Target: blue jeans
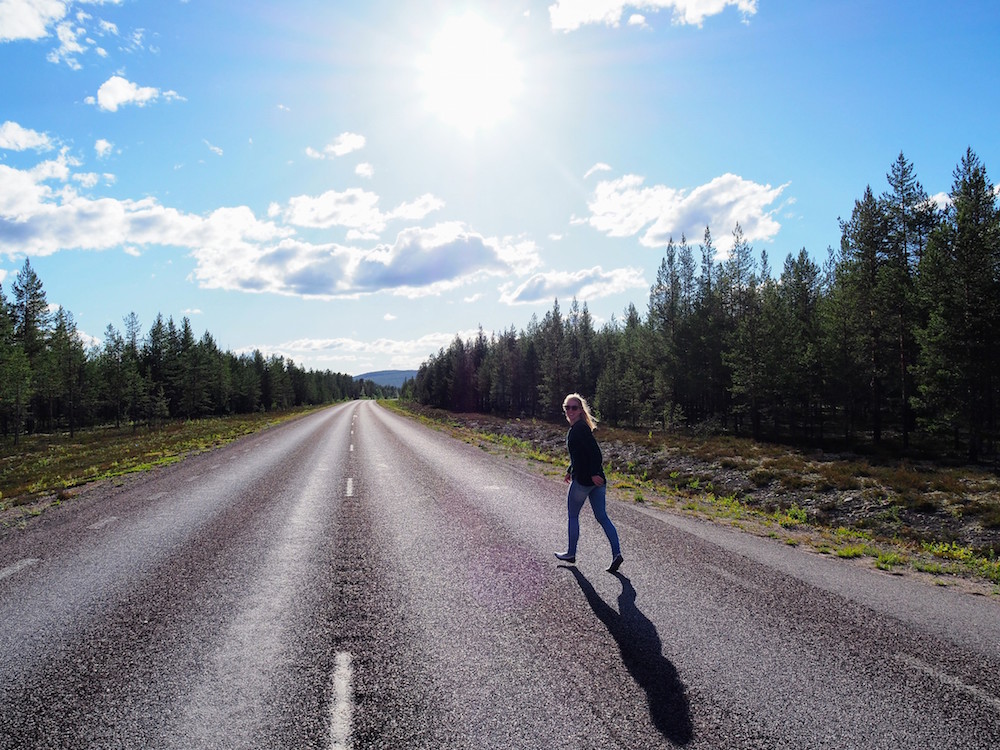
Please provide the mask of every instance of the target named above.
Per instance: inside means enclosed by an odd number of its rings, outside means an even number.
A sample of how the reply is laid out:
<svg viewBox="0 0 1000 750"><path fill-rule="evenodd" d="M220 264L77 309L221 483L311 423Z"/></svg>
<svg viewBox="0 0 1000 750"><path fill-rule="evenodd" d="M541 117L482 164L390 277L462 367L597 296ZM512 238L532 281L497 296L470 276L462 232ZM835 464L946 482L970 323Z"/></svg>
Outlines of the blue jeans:
<svg viewBox="0 0 1000 750"><path fill-rule="evenodd" d="M613 558L620 554L620 543L616 528L608 516L606 510L606 485L585 486L573 480L569 487L567 500L568 514L568 528L569 544L567 552L575 557L580 533L579 516L584 504L589 497L594 516L603 529L610 543Z"/></svg>

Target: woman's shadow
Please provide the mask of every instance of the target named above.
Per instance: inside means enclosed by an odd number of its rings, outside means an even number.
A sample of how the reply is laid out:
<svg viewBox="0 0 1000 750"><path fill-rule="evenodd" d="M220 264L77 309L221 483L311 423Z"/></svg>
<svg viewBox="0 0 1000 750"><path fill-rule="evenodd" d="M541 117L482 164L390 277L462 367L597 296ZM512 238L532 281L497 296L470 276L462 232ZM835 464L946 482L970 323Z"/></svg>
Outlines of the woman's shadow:
<svg viewBox="0 0 1000 750"><path fill-rule="evenodd" d="M635 605L636 591L627 577L619 573L613 574L622 582L622 592L618 598L618 611L607 604L596 591L588 579L575 567L566 566L575 576L591 607L618 644L624 664L639 686L646 692L651 719L655 727L668 739L676 745L686 745L693 740L693 728L685 689L674 666L662 653L662 643L654 625Z"/></svg>

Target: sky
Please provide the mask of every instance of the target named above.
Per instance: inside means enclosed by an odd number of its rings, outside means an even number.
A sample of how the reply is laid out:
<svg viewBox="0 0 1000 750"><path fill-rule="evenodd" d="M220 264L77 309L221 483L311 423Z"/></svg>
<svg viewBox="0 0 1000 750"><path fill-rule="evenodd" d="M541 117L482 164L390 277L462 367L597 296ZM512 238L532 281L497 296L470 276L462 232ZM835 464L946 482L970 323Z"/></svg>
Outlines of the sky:
<svg viewBox="0 0 1000 750"><path fill-rule="evenodd" d="M994 180L1000 165L1000 3L995 0L639 0L519 0L450 2L258 0L0 0L0 287L11 300L13 281L27 258L42 281L49 304L69 310L87 343L100 346L105 330L135 312L145 334L156 317L190 320L197 337L208 330L223 350L281 355L306 368L353 374L417 367L456 337L526 328L533 316L585 302L598 327L622 316L630 303L644 313L667 242L685 237L697 248L709 226L720 261L726 257L736 225L778 273L786 257L804 249L821 264L868 185L877 195L887 190L886 174L902 152L927 192L943 201L966 149L974 150Z"/></svg>

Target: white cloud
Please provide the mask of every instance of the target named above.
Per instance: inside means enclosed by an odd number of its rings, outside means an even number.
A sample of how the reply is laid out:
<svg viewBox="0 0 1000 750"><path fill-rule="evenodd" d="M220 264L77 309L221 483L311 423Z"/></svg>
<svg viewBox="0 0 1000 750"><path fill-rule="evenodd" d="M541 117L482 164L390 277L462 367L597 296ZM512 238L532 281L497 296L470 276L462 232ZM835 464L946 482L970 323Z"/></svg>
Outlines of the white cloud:
<svg viewBox="0 0 1000 750"><path fill-rule="evenodd" d="M98 36L117 35L118 31L114 23L98 20L91 31L86 27L93 19L92 15L79 10L72 19L67 18L73 3L66 0L0 0L0 42L20 40L40 40L54 34L59 45L48 53L47 58L52 63L65 62L71 69L78 70L82 67L77 58L96 44L90 36L92 32ZM119 4L122 0L80 0L76 5L95 4ZM96 53L103 57L108 55L102 47L94 47Z"/></svg>
<svg viewBox="0 0 1000 750"><path fill-rule="evenodd" d="M125 245L169 245L188 248L217 247L229 249L245 244L271 240L292 232L270 223L257 221L248 209L220 209L207 218L183 213L160 204L150 197L139 200L92 199L82 196L71 186L71 182L81 182L86 186L93 183L91 174L75 175L72 168L77 164L64 153L56 159L40 163L32 170L19 170L0 164L0 251L12 256L21 255L44 256L71 249L102 250ZM226 222L227 212L236 212L241 220Z"/></svg>
<svg viewBox="0 0 1000 750"><path fill-rule="evenodd" d="M580 300L586 301L616 294L635 288L648 288L648 283L645 279L641 270L634 268L623 268L604 271L600 265L595 267L572 272L553 271L535 274L519 285L509 283L501 287L501 301L510 305L542 303L550 303L554 298L565 299L575 297Z"/></svg>
<svg viewBox="0 0 1000 750"><path fill-rule="evenodd" d="M355 133L345 132L337 137L333 143L328 145L325 149L327 152L339 157L361 149L365 146L366 140L364 136Z"/></svg>
<svg viewBox="0 0 1000 750"><path fill-rule="evenodd" d="M223 149L210 143L207 139L203 139L204 144L208 147L208 149L214 153L219 156L223 156Z"/></svg>
<svg viewBox="0 0 1000 750"><path fill-rule="evenodd" d="M632 14L629 18L627 22L629 26L637 26L645 28L647 26L646 22L646 18L641 14Z"/></svg>
<svg viewBox="0 0 1000 750"><path fill-rule="evenodd" d="M952 202L950 194L944 192L940 192L929 197L929 201L939 210L945 210L950 206Z"/></svg>
<svg viewBox="0 0 1000 750"><path fill-rule="evenodd" d="M291 198L283 216L287 222L300 227L329 228L336 226L366 229L372 231L381 231L385 225L385 218L378 209L379 195L355 187L342 192L331 190L317 196L302 195Z"/></svg>
<svg viewBox="0 0 1000 750"><path fill-rule="evenodd" d="M391 313L387 313L382 317L385 321L389 322L393 321L397 319L397 316Z"/></svg>
<svg viewBox="0 0 1000 750"><path fill-rule="evenodd" d="M103 339L93 336L78 328L76 334L78 339L86 349L90 349L95 347L99 347L104 343Z"/></svg>
<svg viewBox="0 0 1000 750"><path fill-rule="evenodd" d="M200 261L194 275L202 285L208 287L316 298L350 298L384 292L413 298L441 293L488 276L511 276L537 267L537 257L526 257L524 248L512 247L501 240L485 238L458 224L442 224L426 229L415 228L401 231L394 243L367 249L330 244L318 245L288 236L276 244L263 243L229 246L216 242L198 248L193 254Z"/></svg>
<svg viewBox="0 0 1000 750"><path fill-rule="evenodd" d="M99 175L95 173L77 173L72 176L73 180L77 182L82 186L86 188L92 188L97 185L100 179Z"/></svg>
<svg viewBox="0 0 1000 750"><path fill-rule="evenodd" d="M378 196L358 190L352 194L360 208L338 194L326 202L307 199L283 211L279 205L269 206L267 219L260 219L246 206L219 208L207 216L185 213L148 197L134 201L84 196L78 190L93 187L103 175L75 171L79 165L64 149L57 158L41 162L28 171L0 164L0 255L48 256L62 251L119 249L136 256L148 247L173 247L187 250L196 263L190 278L202 287L320 298L353 297L384 292L411 297L436 294L492 276L511 278L532 272L540 262L533 242L516 238L487 238L458 223L442 223L427 228L411 227L398 233L394 242L365 247L313 243L297 236L295 227L281 222L289 217L308 226L324 226L328 220L383 225L391 216L419 220L441 203L427 194L384 215L377 208Z"/></svg>
<svg viewBox="0 0 1000 750"><path fill-rule="evenodd" d="M297 196L290 199L288 207L283 214L288 223L301 227L320 228L345 227L354 231L352 237L376 238L385 228L388 222L396 219L421 220L430 213L443 207L444 202L428 193L414 201L404 203L384 214L378 207L379 198L377 194L358 188L352 188L341 192L331 190L318 196Z"/></svg>
<svg viewBox="0 0 1000 750"><path fill-rule="evenodd" d="M358 292L389 290L404 296L415 297L437 294L486 276L520 274L528 272L538 265L538 256L521 244L486 238L457 222L447 222L427 229L414 228L401 231L392 245L381 245L357 258L349 267L351 286Z"/></svg>
<svg viewBox="0 0 1000 750"><path fill-rule="evenodd" d="M56 26L56 35L60 43L59 47L51 51L47 56L48 61L54 63L65 62L72 70L80 70L82 67L76 57L87 50L79 41L79 37L86 35L86 29L66 20Z"/></svg>
<svg viewBox="0 0 1000 750"><path fill-rule="evenodd" d="M306 152L310 158L321 159L340 157L359 150L363 148L366 143L366 138L362 135L346 132L336 137L334 141L327 145L320 151L311 147L307 147Z"/></svg>
<svg viewBox="0 0 1000 750"><path fill-rule="evenodd" d="M162 97L168 100L183 99L174 91L169 90L164 92L157 88L148 86L142 87L118 75L114 75L100 86L96 99L90 96L85 100L91 104L96 104L102 110L114 112L121 106L131 104L142 107Z"/></svg>
<svg viewBox="0 0 1000 750"><path fill-rule="evenodd" d="M702 237L706 226L711 229L718 250L727 251L731 246L731 232L739 222L748 241L772 240L781 227L774 217L778 207L769 209L779 198L788 184L777 187L755 183L733 174L725 174L692 190L676 189L661 185L645 187L643 177L629 174L619 179L599 182L588 205L592 215L585 222L612 237L629 237L644 231L639 242L646 247L663 247L672 238L679 240L682 234L694 242Z"/></svg>
<svg viewBox="0 0 1000 750"><path fill-rule="evenodd" d="M365 162L358 164L355 168L355 173L357 176L369 179L374 176L374 168L372 164Z"/></svg>
<svg viewBox="0 0 1000 750"><path fill-rule="evenodd" d="M113 150L113 144L105 139L101 138L96 141L94 146L95 152L100 159L106 158Z"/></svg>
<svg viewBox="0 0 1000 750"><path fill-rule="evenodd" d="M48 36L48 27L66 16L68 3L57 0L0 0L0 42L19 40L37 40Z"/></svg>
<svg viewBox="0 0 1000 750"><path fill-rule="evenodd" d="M144 48L144 39L145 29L138 29L133 31L129 38L129 50L139 50Z"/></svg>
<svg viewBox="0 0 1000 750"><path fill-rule="evenodd" d="M612 27L619 27L626 6L642 11L648 10L654 12L666 9L673 9L672 21L676 24L701 25L706 17L720 14L729 6L735 6L746 18L757 13L757 0L637 0L630 2L619 0L559 0L549 6L550 22L553 30L569 32L590 24L602 24Z"/></svg>
<svg viewBox="0 0 1000 750"><path fill-rule="evenodd" d="M594 165L586 172L584 176L584 181L590 177L594 174L598 172L611 171L612 167L608 164L599 162Z"/></svg>
<svg viewBox="0 0 1000 750"><path fill-rule="evenodd" d="M37 151L47 151L52 149L53 145L47 135L23 127L12 121L5 121L0 127L0 149L4 149L16 151L23 151L29 149L33 149Z"/></svg>
<svg viewBox="0 0 1000 750"><path fill-rule="evenodd" d="M444 202L440 199L428 193L420 197L415 201L402 203L394 209L388 214L388 218L392 219L415 220L421 220L429 214L444 207Z"/></svg>

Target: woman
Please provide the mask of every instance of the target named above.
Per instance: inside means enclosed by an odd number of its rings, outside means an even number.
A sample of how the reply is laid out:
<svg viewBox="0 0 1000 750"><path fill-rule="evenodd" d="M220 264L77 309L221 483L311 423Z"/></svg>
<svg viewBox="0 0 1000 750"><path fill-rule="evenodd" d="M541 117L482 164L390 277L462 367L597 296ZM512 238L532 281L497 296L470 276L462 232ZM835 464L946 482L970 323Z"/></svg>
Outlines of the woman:
<svg viewBox="0 0 1000 750"><path fill-rule="evenodd" d="M566 553L555 553L555 557L564 562L575 563L576 550L580 533L579 514L588 497L596 519L602 526L611 546L613 561L607 570L612 573L618 570L623 561L617 531L606 512L606 479L603 471L601 450L593 434L596 424L585 398L573 392L564 399L563 409L570 426L567 436L567 446L571 463L563 480L570 485L567 498L569 543Z"/></svg>

